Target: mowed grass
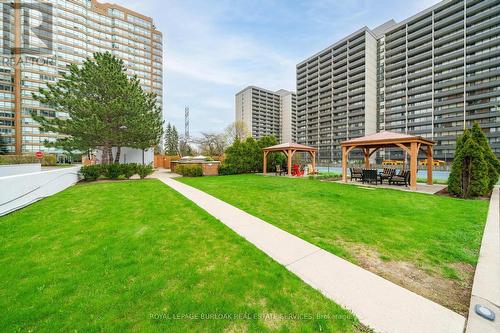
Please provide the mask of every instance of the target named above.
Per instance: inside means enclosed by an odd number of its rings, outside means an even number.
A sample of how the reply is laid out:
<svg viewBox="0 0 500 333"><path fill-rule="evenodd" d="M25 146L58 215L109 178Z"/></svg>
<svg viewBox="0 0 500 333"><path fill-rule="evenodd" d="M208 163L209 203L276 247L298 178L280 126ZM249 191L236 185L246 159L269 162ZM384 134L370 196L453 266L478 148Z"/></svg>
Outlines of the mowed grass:
<svg viewBox="0 0 500 333"><path fill-rule="evenodd" d="M348 245L362 245L377 252L384 261L405 261L448 278L461 278L455 268L457 263L476 264L489 202L482 200L466 200L386 189L372 189L349 185L305 179L292 179L284 177L266 177L258 175L239 175L233 176L189 178L181 178L180 181L198 188L242 209L262 219L344 258L356 262Z"/></svg>
<svg viewBox="0 0 500 333"><path fill-rule="evenodd" d="M0 219L0 332L258 332L275 331L290 332L333 331L344 332L364 330L355 317L329 300L195 205L157 180L146 180L78 185Z"/></svg>

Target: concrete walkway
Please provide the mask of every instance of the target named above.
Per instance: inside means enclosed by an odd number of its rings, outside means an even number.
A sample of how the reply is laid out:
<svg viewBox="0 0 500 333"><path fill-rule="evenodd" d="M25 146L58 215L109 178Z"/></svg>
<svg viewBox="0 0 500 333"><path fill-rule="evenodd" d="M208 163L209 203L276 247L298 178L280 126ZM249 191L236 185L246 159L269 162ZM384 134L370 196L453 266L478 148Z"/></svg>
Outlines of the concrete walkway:
<svg viewBox="0 0 500 333"><path fill-rule="evenodd" d="M496 186L492 193L490 203L487 220L483 236L471 294L471 299L468 319L466 333L490 333L500 332L500 187ZM493 322L480 317L475 311L476 304L484 306L488 308L495 313L496 318Z"/></svg>
<svg viewBox="0 0 500 333"><path fill-rule="evenodd" d="M199 206L292 272L313 287L338 304L352 311L362 323L379 332L463 332L465 324L464 317L442 306L382 278L262 220L197 189L174 180L166 172L156 172L154 176Z"/></svg>

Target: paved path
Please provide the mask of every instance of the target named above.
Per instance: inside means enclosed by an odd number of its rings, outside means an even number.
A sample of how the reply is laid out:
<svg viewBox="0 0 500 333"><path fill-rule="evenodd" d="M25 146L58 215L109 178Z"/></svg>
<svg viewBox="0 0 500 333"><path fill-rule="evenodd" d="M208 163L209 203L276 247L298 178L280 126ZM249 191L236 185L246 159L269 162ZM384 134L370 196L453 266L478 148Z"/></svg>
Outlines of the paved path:
<svg viewBox="0 0 500 333"><path fill-rule="evenodd" d="M154 176L193 202L250 242L313 287L338 304L352 311L362 323L369 326L379 332L463 332L465 323L464 317L442 306L382 278L262 220L197 189L174 180L166 172L157 172Z"/></svg>

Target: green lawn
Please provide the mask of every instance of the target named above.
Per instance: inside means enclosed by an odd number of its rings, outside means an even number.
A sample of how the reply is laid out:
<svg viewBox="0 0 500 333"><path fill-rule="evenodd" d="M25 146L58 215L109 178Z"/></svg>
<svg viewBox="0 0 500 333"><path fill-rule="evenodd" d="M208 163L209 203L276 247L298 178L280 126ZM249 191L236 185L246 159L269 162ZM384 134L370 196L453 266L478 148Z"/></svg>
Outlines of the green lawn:
<svg viewBox="0 0 500 333"><path fill-rule="evenodd" d="M365 330L352 315L321 295L221 223L157 180L97 183L76 186L0 219L0 332L196 332L333 331L356 331ZM202 318L215 315L219 318L208 320Z"/></svg>
<svg viewBox="0 0 500 333"><path fill-rule="evenodd" d="M469 288L477 258L489 202L482 200L463 200L446 197L384 189L370 189L349 185L305 179L292 179L284 177L265 177L258 175L238 175L215 177L181 178L182 182L194 186L331 252L379 273L376 266L387 263L387 272L382 272L384 276L417 292L421 289L424 295L431 298L436 295L427 295L425 289L432 288L433 281L422 276L422 285L412 286L411 275L398 277L399 272L391 272L390 264L399 269L394 263L411 265L431 277L442 279L444 283L456 283L458 289L463 288L458 304L447 304L446 299L439 302L459 311L467 311ZM370 256L376 255L381 262L372 262L361 251L368 252ZM454 289L452 284L435 288ZM409 285L404 282L407 277Z"/></svg>

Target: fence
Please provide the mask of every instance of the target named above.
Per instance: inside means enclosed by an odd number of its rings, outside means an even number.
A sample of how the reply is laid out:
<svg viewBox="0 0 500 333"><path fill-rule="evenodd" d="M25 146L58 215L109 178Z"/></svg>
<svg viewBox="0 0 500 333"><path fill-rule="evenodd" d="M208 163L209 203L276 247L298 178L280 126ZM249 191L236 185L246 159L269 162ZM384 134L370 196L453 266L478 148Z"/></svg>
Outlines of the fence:
<svg viewBox="0 0 500 333"><path fill-rule="evenodd" d="M171 161L175 161L180 159L180 156L171 156L158 154L154 156L154 167L156 168L160 168L171 169Z"/></svg>

